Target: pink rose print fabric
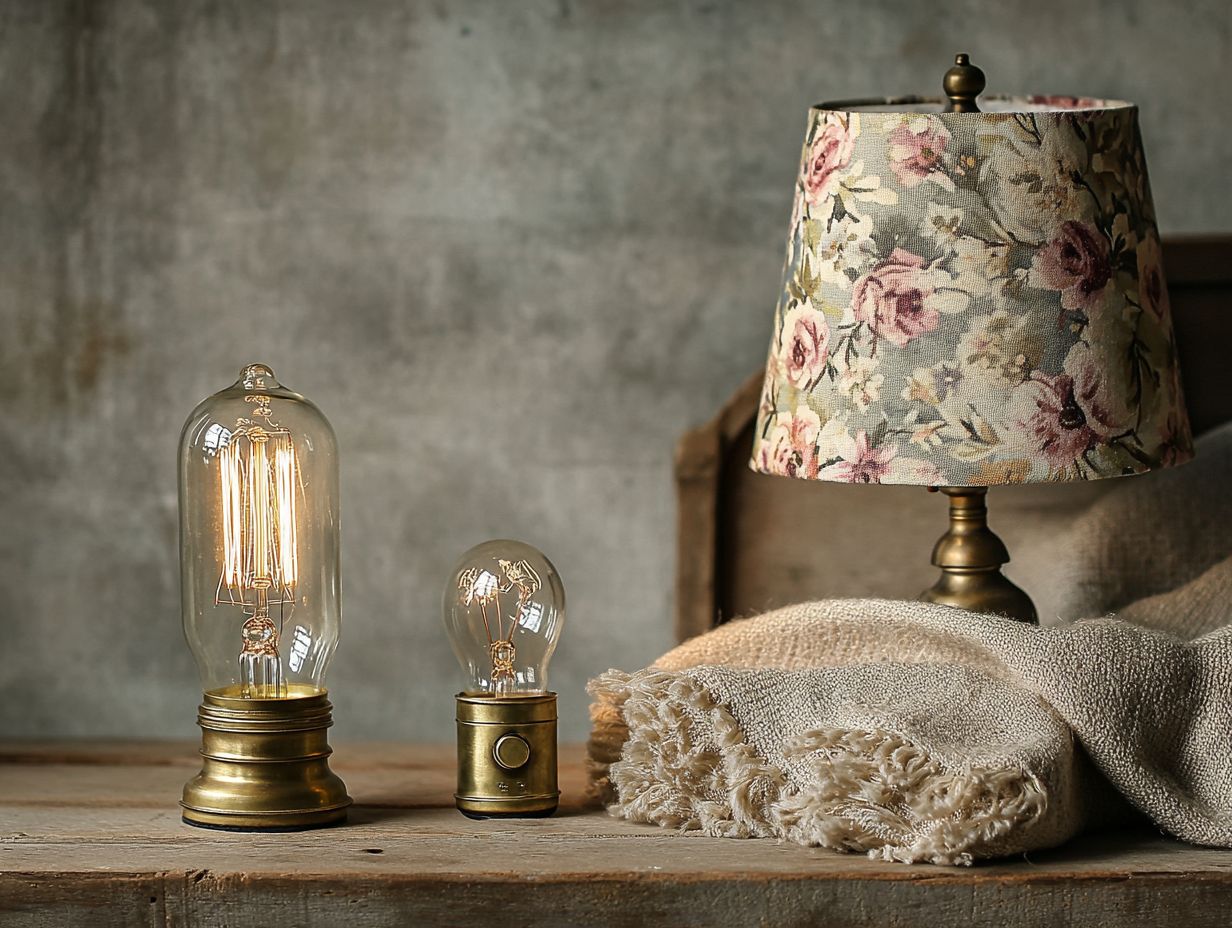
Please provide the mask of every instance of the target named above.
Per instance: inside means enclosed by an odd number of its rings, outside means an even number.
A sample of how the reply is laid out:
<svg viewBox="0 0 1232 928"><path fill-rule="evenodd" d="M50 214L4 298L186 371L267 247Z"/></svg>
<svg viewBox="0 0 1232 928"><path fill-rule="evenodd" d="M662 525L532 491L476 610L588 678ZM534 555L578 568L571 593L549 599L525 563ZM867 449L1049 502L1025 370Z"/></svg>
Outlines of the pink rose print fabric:
<svg viewBox="0 0 1232 928"><path fill-rule="evenodd" d="M852 442L844 441L840 459L834 467L833 474L835 479L853 483L880 483L890 475L890 466L897 452L895 446L889 445L876 448L871 445L868 435L864 430L859 430Z"/></svg>
<svg viewBox="0 0 1232 928"><path fill-rule="evenodd" d="M925 119L900 124L892 132L889 139L888 155L891 169L902 187L914 187L927 180L932 180L947 188L953 188L953 183L944 169L943 156L951 138L944 126Z"/></svg>
<svg viewBox="0 0 1232 928"><path fill-rule="evenodd" d="M1037 97L982 100L984 113L936 113L930 105L900 108L829 105L812 109L797 182L786 261L751 463L761 473L845 482L983 486L1005 481L1093 480L1181 464L1192 456L1192 440L1178 373L1166 281L1135 111L1131 104L1085 98Z"/></svg>
<svg viewBox="0 0 1232 928"><path fill-rule="evenodd" d="M925 259L896 247L886 260L877 264L855 284L852 300L852 309L855 319L867 325L874 335L902 348L910 341L935 329L940 321L940 311L931 304L936 291L929 286L926 275L920 273L925 267Z"/></svg>
<svg viewBox="0 0 1232 928"><path fill-rule="evenodd" d="M805 199L811 206L821 206L834 193L841 170L848 166L854 146L854 139L851 135L846 121L836 119L826 121L820 126L808 148L802 169L801 180Z"/></svg>
<svg viewBox="0 0 1232 928"><path fill-rule="evenodd" d="M1070 220L1062 224L1059 236L1036 253L1032 268L1037 286L1060 292L1062 307L1069 309L1087 309L1097 302L1112 278L1112 271L1108 242L1092 224Z"/></svg>
<svg viewBox="0 0 1232 928"><path fill-rule="evenodd" d="M805 388L816 383L825 371L828 357L829 329L825 316L813 308L807 299L803 304L793 307L786 315L779 347L779 359L788 381L797 388Z"/></svg>

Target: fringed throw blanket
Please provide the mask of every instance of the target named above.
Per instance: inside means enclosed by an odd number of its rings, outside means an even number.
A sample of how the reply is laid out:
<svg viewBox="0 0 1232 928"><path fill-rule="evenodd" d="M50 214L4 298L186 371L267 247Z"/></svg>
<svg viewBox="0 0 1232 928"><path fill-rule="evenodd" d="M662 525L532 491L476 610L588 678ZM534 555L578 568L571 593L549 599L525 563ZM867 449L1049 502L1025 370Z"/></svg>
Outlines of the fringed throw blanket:
<svg viewBox="0 0 1232 928"><path fill-rule="evenodd" d="M590 750L593 786L615 816L719 836L771 837L899 861L958 864L1058 845L1086 828L1146 815L1167 833L1197 844L1232 847L1232 624L1232 561L1225 536L1221 558L1172 592L1145 596L1112 616L1040 628L925 603L841 599L803 604L730 624L685 643L637 674L610 671L591 683L593 728ZM1224 480L1232 463L1232 429L1222 429L1199 447ZM1228 504L1208 495L1191 503L1203 520ZM1170 503L1180 532L1194 525ZM1110 580L1121 596L1131 582L1121 577ZM1152 494L1177 485L1155 483Z"/></svg>

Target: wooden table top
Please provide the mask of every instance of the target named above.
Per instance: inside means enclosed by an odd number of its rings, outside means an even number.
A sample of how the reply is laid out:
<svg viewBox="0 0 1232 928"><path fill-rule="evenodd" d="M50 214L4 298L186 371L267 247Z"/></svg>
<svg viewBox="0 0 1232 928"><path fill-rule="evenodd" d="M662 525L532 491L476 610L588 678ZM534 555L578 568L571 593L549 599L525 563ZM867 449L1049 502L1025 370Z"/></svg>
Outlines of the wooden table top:
<svg viewBox="0 0 1232 928"><path fill-rule="evenodd" d="M535 820L471 821L452 809L453 746L338 745L334 763L356 801L348 826L296 834L246 835L197 829L181 823L177 802L182 784L197 769L196 744L182 743L0 743L0 926L226 925L230 928L285 926L495 925L548 927L597 924L625 926L986 925L1183 925L1189 928L1232 925L1232 851L1195 848L1142 831L1108 833L1075 841L1063 849L971 868L899 865L768 841L704 838L624 822L584 805L582 749L561 750L562 809L555 818Z"/></svg>

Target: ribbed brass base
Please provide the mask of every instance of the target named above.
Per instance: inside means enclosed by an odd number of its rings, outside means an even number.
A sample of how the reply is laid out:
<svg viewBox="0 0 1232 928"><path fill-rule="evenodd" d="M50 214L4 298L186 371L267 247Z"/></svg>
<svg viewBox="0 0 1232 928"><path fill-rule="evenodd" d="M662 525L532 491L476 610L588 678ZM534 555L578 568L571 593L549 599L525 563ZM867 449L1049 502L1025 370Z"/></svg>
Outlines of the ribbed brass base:
<svg viewBox="0 0 1232 928"><path fill-rule="evenodd" d="M494 696L459 694L456 699L457 743L458 761L456 803L458 809L470 817L540 817L552 814L557 808L559 800L557 781L557 717L555 692L535 695L498 698Z"/></svg>
<svg viewBox="0 0 1232 928"><path fill-rule="evenodd" d="M1029 596L1002 574L1001 565L1011 560L1008 551L1001 539L987 527L986 487L940 487L950 500L950 528L935 544L931 562L943 571L936 583L920 595L920 600L1001 616L1031 624L1038 624L1037 612Z"/></svg>
<svg viewBox="0 0 1232 928"><path fill-rule="evenodd" d="M325 692L293 685L287 698L241 699L237 687L205 693L197 720L203 732L203 770L183 787L183 821L196 826L245 831L289 831L332 825L344 821L351 799L342 780L329 768L328 759L332 751L327 742L327 730L332 723L331 705Z"/></svg>

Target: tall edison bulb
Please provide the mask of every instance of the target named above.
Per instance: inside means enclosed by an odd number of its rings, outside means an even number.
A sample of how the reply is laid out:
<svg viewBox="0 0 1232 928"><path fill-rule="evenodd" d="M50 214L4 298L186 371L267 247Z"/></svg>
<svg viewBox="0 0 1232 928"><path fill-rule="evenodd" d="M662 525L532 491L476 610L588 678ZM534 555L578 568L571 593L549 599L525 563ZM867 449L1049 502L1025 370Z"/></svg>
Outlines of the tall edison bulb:
<svg viewBox="0 0 1232 928"><path fill-rule="evenodd" d="M443 612L446 629L466 679L466 695L513 697L546 693L548 666L557 645L565 617L565 592L560 576L549 560L537 549L520 541L492 540L476 546L461 556L444 590Z"/></svg>
<svg viewBox="0 0 1232 928"><path fill-rule="evenodd" d="M340 633L339 553L339 488L336 442L330 423L311 401L281 385L269 367L251 363L234 384L202 402L189 416L181 437L179 455L183 627L207 693L252 699L308 696L325 692L324 678Z"/></svg>

